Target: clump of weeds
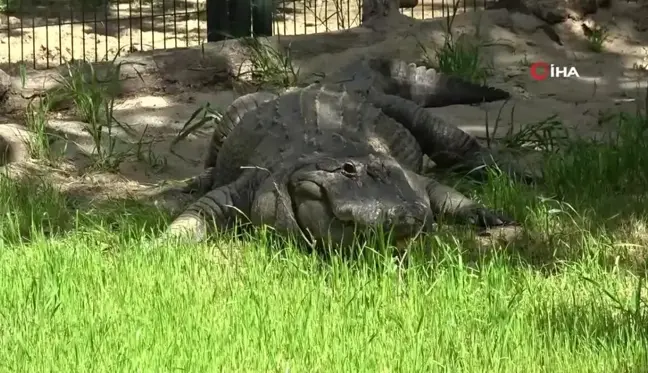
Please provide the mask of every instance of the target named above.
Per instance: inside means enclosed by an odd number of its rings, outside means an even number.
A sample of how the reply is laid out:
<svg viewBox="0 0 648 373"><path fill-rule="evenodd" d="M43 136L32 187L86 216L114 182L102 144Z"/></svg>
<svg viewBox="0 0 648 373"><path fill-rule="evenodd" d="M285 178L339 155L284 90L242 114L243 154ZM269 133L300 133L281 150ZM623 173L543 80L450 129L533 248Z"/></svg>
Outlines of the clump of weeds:
<svg viewBox="0 0 648 373"><path fill-rule="evenodd" d="M55 151L52 146L57 136L48 129L48 120L52 105L55 100L51 98L54 93L47 92L43 95L34 95L29 98L24 115L24 122L27 129L30 133L30 136L24 140L27 146L27 149L31 158L47 162L50 165L55 165L59 161L62 154ZM26 83L26 70L24 65L20 65L20 75L23 88Z"/></svg>
<svg viewBox="0 0 648 373"><path fill-rule="evenodd" d="M465 33L457 34L453 31L453 25L459 6L459 2L455 0L452 8L445 17L444 41L441 47L435 48L433 57L424 45L419 42L419 46L423 53L423 64L433 67L444 73L460 77L471 82L484 84L486 79L492 75L492 69L486 61L484 50L489 44L482 41L480 31L479 22L477 22L475 35L469 35Z"/></svg>
<svg viewBox="0 0 648 373"><path fill-rule="evenodd" d="M45 97L46 106L52 108L63 102L70 102L73 110L80 120L84 122L84 130L90 134L94 147L92 155L93 159L92 169L112 171L122 162L129 152L118 150L115 130L120 129L129 134L134 134L128 125L117 120L114 116L115 101L121 90L120 72L125 62L116 63L114 59L99 68L90 63L83 61L76 61L72 63L66 63L64 72L56 76L57 87L49 91Z"/></svg>
<svg viewBox="0 0 648 373"><path fill-rule="evenodd" d="M600 26L596 25L592 27L588 27L585 23L582 26L585 35L587 39L589 49L594 52L599 53L603 51L605 42L609 39L609 28L606 26Z"/></svg>
<svg viewBox="0 0 648 373"><path fill-rule="evenodd" d="M241 43L245 47L250 66L249 72L243 72L239 71L238 77L241 78L248 74L253 82L261 87L268 88L277 88L282 89L294 86L298 83L299 75L299 69L294 66L289 48L282 52L279 47L275 48L267 40L263 41L256 37L246 37L241 39ZM242 64L239 70L244 69Z"/></svg>

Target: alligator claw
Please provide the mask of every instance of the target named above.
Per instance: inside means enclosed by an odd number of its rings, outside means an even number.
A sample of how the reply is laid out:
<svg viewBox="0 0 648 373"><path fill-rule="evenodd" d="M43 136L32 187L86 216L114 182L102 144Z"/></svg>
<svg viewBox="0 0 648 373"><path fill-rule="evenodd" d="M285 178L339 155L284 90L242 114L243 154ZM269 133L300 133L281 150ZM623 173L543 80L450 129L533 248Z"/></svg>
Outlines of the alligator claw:
<svg viewBox="0 0 648 373"><path fill-rule="evenodd" d="M516 221L509 217L505 215L494 212L485 207L474 207L466 212L465 216L468 223L474 225L481 227L487 228L495 226L506 226L519 225Z"/></svg>

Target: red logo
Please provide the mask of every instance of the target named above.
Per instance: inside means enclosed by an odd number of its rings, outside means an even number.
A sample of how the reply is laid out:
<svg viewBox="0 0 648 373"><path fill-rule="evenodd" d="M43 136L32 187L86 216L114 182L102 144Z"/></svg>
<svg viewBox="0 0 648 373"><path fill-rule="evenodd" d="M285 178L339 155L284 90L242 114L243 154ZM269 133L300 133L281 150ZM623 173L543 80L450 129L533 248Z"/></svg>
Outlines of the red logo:
<svg viewBox="0 0 648 373"><path fill-rule="evenodd" d="M534 80L541 81L546 79L550 76L550 72L551 68L549 64L545 62L534 62L530 67L529 71L531 76Z"/></svg>

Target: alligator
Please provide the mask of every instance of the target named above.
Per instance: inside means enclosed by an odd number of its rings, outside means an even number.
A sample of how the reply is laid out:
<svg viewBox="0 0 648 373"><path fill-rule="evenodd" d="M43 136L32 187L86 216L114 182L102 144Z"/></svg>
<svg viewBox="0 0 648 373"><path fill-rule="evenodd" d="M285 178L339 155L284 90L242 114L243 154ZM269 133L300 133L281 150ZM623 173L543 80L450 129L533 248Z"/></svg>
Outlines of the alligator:
<svg viewBox="0 0 648 373"><path fill-rule="evenodd" d="M241 218L255 225L269 225L282 234L309 235L320 242L346 245L354 240L356 229L379 228L391 231L394 239L410 237L423 231L433 231L438 217L447 216L458 222L484 227L517 224L514 220L471 200L454 189L422 174L424 153L442 169L460 166L470 169L494 163L493 155L472 136L426 111L423 107L435 107L453 104L469 104L506 99L510 95L505 91L468 82L399 60L364 59L359 67L352 64L335 76L278 95L266 92L258 92L239 97L228 109L221 124L214 132L205 165L205 172L191 181L188 188L198 192L198 199L170 224L165 237L187 234L194 240L205 239L213 222L218 229L227 227ZM513 166L503 168L516 176L520 174Z"/></svg>
<svg viewBox="0 0 648 373"><path fill-rule="evenodd" d="M462 104L468 105L509 99L511 94L503 90L471 83L451 75L441 74L433 69L396 59L370 57L351 62L331 76L323 79L327 82L344 84L344 89L362 94L369 88L390 95L396 95L409 100L422 107L431 108ZM259 105L278 98L281 94L265 91L240 96L226 109L222 121L217 124L208 147L204 164L205 170L202 174L189 180L184 192L203 194L213 186L213 169L216 165L217 156L224 140L245 114L256 109ZM457 157L451 149L461 147L464 136L469 136L469 142L474 143L474 139L464 132L440 122L431 125L437 133L433 137L441 142L446 142L447 146L436 146L436 154L433 158L440 169L449 164L461 170L462 164L444 157ZM526 173L518 173L518 176L528 179ZM473 176L484 176L484 173L478 172ZM300 88L294 87L287 90L289 92ZM385 113L390 116L390 109ZM484 169L478 167L477 171Z"/></svg>

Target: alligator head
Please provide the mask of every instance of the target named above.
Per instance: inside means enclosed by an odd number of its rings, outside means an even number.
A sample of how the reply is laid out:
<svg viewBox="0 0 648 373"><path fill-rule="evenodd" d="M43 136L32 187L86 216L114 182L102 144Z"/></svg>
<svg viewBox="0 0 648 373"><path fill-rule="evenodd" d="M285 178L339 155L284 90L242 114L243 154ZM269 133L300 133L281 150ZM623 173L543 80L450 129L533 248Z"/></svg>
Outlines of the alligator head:
<svg viewBox="0 0 648 373"><path fill-rule="evenodd" d="M379 155L369 155L357 157L322 157L314 161L302 165L291 174L288 181L288 191L292 204L292 212L300 230L321 242L346 245L352 243L356 235L372 229L377 229L387 233L395 241L412 237L421 232L432 228L432 212L425 188L409 177L407 172L391 157Z"/></svg>

